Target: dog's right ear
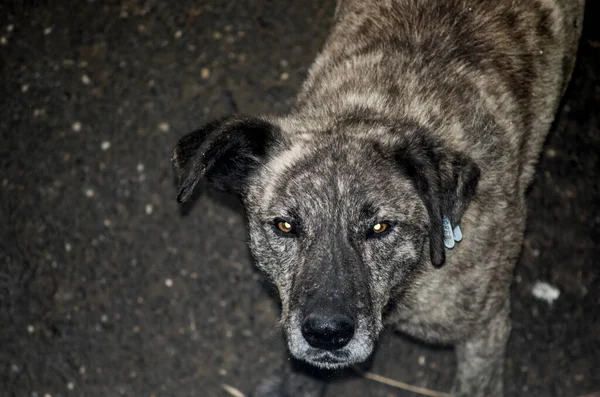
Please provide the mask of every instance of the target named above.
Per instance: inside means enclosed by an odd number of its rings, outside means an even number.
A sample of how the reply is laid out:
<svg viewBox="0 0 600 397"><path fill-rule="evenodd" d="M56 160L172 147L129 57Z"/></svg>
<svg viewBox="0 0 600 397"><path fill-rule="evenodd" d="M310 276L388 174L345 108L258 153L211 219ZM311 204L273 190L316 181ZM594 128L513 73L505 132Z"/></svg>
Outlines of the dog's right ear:
<svg viewBox="0 0 600 397"><path fill-rule="evenodd" d="M172 153L172 162L178 182L178 202L184 202L189 199L198 183L204 176L214 188L239 194L244 190L248 175L262 163L269 147L274 143L279 130L272 124L257 117L239 116L226 117L212 122L201 128L182 137Z"/></svg>
<svg viewBox="0 0 600 397"><path fill-rule="evenodd" d="M416 135L409 140L397 150L395 159L397 164L403 168L406 173L412 180L427 209L429 217L429 241L431 261L436 268L442 266L445 260L445 249L443 233L443 216L447 217L452 225L458 225L463 214L476 192L480 175L480 170L473 160L464 154L445 147L438 143L428 139L424 136Z"/></svg>

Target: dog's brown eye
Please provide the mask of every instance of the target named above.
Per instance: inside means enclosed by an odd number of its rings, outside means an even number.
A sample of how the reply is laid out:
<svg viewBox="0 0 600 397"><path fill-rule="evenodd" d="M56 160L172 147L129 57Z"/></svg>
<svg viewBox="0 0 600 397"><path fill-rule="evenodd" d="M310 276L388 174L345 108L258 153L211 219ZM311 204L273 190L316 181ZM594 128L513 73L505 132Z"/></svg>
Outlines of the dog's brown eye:
<svg viewBox="0 0 600 397"><path fill-rule="evenodd" d="M289 223L285 221L281 221L276 224L276 225L279 230L285 233L288 233L292 231L292 225Z"/></svg>
<svg viewBox="0 0 600 397"><path fill-rule="evenodd" d="M377 234L385 232L388 229L389 225L390 224L384 223L377 223L379 224L375 224L372 228L373 232Z"/></svg>

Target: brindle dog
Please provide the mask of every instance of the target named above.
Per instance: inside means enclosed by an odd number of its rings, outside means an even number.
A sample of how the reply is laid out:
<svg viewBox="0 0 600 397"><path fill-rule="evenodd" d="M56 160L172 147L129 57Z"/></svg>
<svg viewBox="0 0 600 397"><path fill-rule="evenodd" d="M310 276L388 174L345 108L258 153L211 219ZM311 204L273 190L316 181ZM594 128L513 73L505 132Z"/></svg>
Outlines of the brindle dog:
<svg viewBox="0 0 600 397"><path fill-rule="evenodd" d="M282 324L292 356L321 368L340 368L366 360L372 352L378 335L386 323L423 341L455 345L459 364L453 392L456 396L502 396L505 347L511 330L509 315L509 284L523 240L526 214L525 193L533 175L535 165L573 67L583 16L584 0L346 0L337 5L335 27L316 60L292 110L286 115L257 117L233 116L217 120L183 137L171 156L179 182L179 201L187 200L200 180L205 177L213 186L239 194L247 209L251 249L258 265L277 287L282 303ZM262 389L264 395L290 395L293 381Z"/></svg>

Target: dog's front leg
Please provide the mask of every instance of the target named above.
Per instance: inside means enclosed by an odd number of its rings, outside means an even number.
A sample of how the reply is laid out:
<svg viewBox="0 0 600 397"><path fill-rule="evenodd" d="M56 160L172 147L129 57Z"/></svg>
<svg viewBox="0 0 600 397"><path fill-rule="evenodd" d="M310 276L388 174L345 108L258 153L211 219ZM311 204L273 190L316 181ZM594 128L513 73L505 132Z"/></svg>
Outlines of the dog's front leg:
<svg viewBox="0 0 600 397"><path fill-rule="evenodd" d="M465 342L456 346L458 368L452 396L459 397L503 397L503 380L505 351L511 328L508 309L503 309L497 316Z"/></svg>

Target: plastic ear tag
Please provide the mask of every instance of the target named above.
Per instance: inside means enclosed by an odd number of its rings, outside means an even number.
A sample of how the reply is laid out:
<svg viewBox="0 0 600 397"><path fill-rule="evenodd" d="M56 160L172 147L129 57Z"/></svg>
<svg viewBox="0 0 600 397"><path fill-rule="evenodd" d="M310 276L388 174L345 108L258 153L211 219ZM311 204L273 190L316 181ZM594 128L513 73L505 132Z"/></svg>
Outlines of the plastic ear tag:
<svg viewBox="0 0 600 397"><path fill-rule="evenodd" d="M463 238L461 229L459 225L458 225L454 227L453 232L454 239L456 242L460 242L462 239Z"/></svg>
<svg viewBox="0 0 600 397"><path fill-rule="evenodd" d="M444 216L442 220L443 225L444 243L445 247L449 249L451 249L455 246L455 242L454 238L451 224L450 220L446 217Z"/></svg>
<svg viewBox="0 0 600 397"><path fill-rule="evenodd" d="M453 228L450 221L448 217L444 216L442 220L444 237L444 244L446 248L450 249L454 248L456 242L460 242L463 238L461 229L458 225Z"/></svg>

